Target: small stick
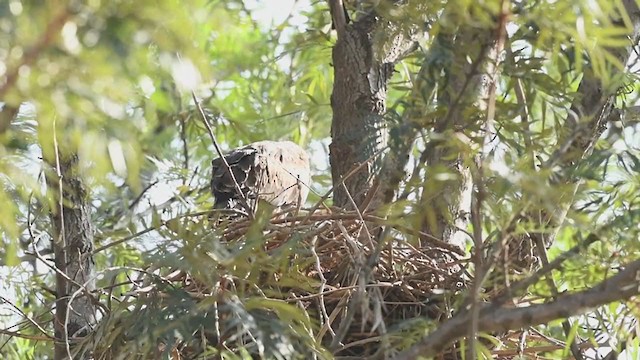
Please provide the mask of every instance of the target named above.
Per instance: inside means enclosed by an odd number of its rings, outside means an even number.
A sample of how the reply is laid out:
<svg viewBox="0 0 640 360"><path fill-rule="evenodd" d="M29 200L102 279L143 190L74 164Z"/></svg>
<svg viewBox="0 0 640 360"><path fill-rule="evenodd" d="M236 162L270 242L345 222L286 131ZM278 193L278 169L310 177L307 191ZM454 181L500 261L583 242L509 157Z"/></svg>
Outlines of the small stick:
<svg viewBox="0 0 640 360"><path fill-rule="evenodd" d="M229 165L221 150L214 133L200 104L196 97L195 93L196 92L192 91L192 97L197 108L201 116L210 137L215 148L232 180L237 191L240 197L241 204L247 212L249 218L253 218L253 214L249 206L244 193L242 191L236 179L234 174Z"/></svg>

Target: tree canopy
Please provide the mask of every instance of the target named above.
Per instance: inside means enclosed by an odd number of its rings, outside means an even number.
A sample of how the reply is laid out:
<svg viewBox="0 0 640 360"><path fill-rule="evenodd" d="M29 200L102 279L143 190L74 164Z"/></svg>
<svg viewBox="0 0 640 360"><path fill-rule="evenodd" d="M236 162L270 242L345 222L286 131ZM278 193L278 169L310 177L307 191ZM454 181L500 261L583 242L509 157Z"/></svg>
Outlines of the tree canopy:
<svg viewBox="0 0 640 360"><path fill-rule="evenodd" d="M8 0L0 3L0 268L0 358L78 358L113 359L303 358L470 359L638 357L640 350L637 325L640 266L640 145L637 71L640 10L635 0L532 0L228 1L60 1ZM309 151L313 178L306 206L283 214L262 203L251 217L220 221L209 187L212 160L219 156L212 139L225 150L261 140L291 140Z"/></svg>

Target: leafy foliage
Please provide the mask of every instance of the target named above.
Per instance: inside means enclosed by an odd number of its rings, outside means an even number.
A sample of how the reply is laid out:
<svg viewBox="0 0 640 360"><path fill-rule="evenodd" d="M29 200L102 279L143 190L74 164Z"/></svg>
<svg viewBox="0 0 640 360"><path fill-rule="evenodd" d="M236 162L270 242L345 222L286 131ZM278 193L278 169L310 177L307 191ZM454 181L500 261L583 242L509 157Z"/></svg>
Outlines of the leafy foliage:
<svg viewBox="0 0 640 360"><path fill-rule="evenodd" d="M331 122L332 48L336 41L325 2L298 2L289 16L270 23L258 19L270 5L243 1L182 1L130 2L10 0L0 3L0 185L1 282L0 358L51 358L54 299L49 212L54 204L43 180L59 152L77 152L81 176L89 187L96 238L95 250L101 322L73 351L91 353L97 358L150 358L183 354L228 358L320 358L380 354L389 358L411 347L464 307L479 269L473 266L473 230L483 233L487 259L500 244L536 233L557 237L546 253L551 261L577 246L579 253L513 297L524 303L545 303L564 293L587 290L640 258L638 198L640 159L637 119L632 116L613 122L591 150L565 163L555 158L571 134L571 124L589 122L572 111L583 79L594 76L614 95L617 108L633 107L638 100L637 64L620 62L615 54L630 45L631 19L617 16L623 9L623 1L513 1L505 14L497 1L386 1L346 3L354 18L374 8L385 25L371 40L378 45L399 34L411 34L420 46L396 66L387 96L386 118L392 143L408 141L403 136L411 129L410 163L396 203L386 205L386 219L334 210L317 210L298 223L259 213L254 223L230 224L226 232L214 228L206 216L213 203L207 188L210 162L215 152L190 95L195 90L224 149L263 139L290 139L310 149L315 174L313 204L330 188L326 150ZM621 300L574 318L569 332L559 320L522 331L484 335L476 346L478 357L518 355L518 351L566 358L572 341L595 352L599 346L638 353L636 300ZM500 59L491 136L485 134L486 109L462 93L450 93L452 84L479 74L465 72L481 44L479 34L492 34L501 18L506 19L506 43ZM445 161L466 166L484 188L480 223L465 226L460 249L424 234L441 220L445 200L459 175ZM507 260L504 269L492 266L478 301L488 301L537 270ZM382 227L385 241L375 246L363 241L364 223ZM558 203L569 203L566 219L555 228L530 214L558 216ZM444 148L441 164L426 164L422 153ZM464 123L442 122L459 112ZM472 344L462 340L454 350L463 352ZM448 222L470 214L449 213ZM473 35L470 40L458 35L466 31ZM592 234L598 239L582 247Z"/></svg>

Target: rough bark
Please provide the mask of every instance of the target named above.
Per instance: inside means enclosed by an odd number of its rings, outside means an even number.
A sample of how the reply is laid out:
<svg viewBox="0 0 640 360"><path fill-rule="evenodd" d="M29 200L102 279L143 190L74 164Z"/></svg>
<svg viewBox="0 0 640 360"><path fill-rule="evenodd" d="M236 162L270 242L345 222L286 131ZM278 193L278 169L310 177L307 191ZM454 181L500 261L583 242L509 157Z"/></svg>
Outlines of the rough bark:
<svg viewBox="0 0 640 360"><path fill-rule="evenodd" d="M58 154L54 163L50 164L53 168L46 178L51 193L55 195L55 203L51 210L51 217L53 228L53 246L55 258L56 274L56 311L54 321L54 325L56 341L55 350L55 359L67 359L69 355L69 349L73 348L74 339L85 335L96 322L96 309L92 298L89 292L96 287L92 278L94 266L92 255L94 234L90 218L90 206L85 187L78 173L78 158L76 154L64 156Z"/></svg>
<svg viewBox="0 0 640 360"><path fill-rule="evenodd" d="M470 205L471 179L468 167L460 156L460 147L470 146L470 134L481 127L482 122L478 111L469 111L478 107L483 100L489 84L486 80L487 53L492 43L494 32L491 25L476 24L454 28L443 27L432 43L424 58L400 124L392 129L389 144L390 150L384 158L377 182L380 186L376 188L377 193L373 196L372 208L391 203L398 196L402 199L408 195L406 191L402 196L398 195L400 184L406 175L405 168L418 131L423 128L431 131L429 141L419 160L422 165L415 168L407 186L416 186L423 175L428 180L423 185L424 213L423 231L447 242L462 242L453 239L457 233L456 229L466 227ZM465 23L451 18L457 16L458 9L447 9L442 17L448 19L447 23ZM449 180L441 181L434 180L436 171L449 173ZM433 120L425 115L427 111L433 112L436 108L445 114ZM430 174L419 174L425 168Z"/></svg>
<svg viewBox="0 0 640 360"><path fill-rule="evenodd" d="M331 133L330 158L334 187L334 205L346 208L351 207L347 190L358 206L362 203L373 186L374 177L378 172L381 164L382 152L387 142L387 129L384 117L388 82L393 73L395 64L411 47L412 41L401 34L397 34L383 44L375 43L377 31L384 25L373 11L350 24L344 24L344 17L336 18L335 13L342 13L342 6L332 5L338 38L333 50L334 84L331 99L333 114ZM340 185L342 179L352 170L362 163L367 163L360 170L344 180L344 187Z"/></svg>

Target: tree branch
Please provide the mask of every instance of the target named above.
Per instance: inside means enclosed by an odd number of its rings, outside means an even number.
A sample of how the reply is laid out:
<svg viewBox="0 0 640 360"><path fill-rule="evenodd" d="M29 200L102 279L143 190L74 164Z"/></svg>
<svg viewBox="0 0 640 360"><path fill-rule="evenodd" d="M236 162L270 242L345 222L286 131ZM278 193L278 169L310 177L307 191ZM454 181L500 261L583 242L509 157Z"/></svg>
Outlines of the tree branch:
<svg viewBox="0 0 640 360"><path fill-rule="evenodd" d="M478 324L479 330L485 332L506 331L546 323L558 319L579 315L587 312L596 307L617 301L623 301L640 294L640 288L638 281L640 274L640 260L636 260L625 267L622 271L588 290L559 296L555 301L549 303L533 305L522 308L507 308L490 304L483 306L480 312ZM396 360L414 359L418 357L429 357L437 354L453 342L465 336L471 315L467 310L445 322L434 332L412 347L397 356Z"/></svg>
<svg viewBox="0 0 640 360"><path fill-rule="evenodd" d="M196 96L194 91L192 91L191 94L195 105L198 110L210 138L211 139L216 151L223 163L227 172L232 180L235 187L235 189L239 196L240 203L246 212L248 217L252 219L254 215L252 210L247 201L245 193L241 189L236 178L234 173L231 169L221 149L211 126L208 121L207 117Z"/></svg>

